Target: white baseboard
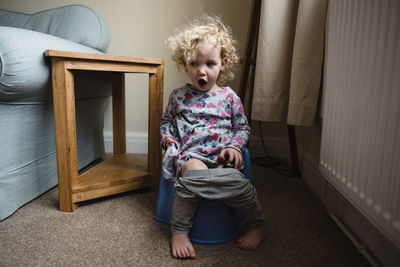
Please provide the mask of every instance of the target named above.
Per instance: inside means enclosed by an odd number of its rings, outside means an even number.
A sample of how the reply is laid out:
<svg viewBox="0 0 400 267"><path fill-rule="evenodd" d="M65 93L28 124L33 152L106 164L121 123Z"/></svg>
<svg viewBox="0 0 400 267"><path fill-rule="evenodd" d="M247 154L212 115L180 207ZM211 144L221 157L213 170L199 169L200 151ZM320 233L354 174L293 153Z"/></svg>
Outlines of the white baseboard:
<svg viewBox="0 0 400 267"><path fill-rule="evenodd" d="M130 153L146 154L148 151L148 136L147 132L127 132L126 135L126 140L127 152ZM104 142L105 150L108 154L109 153L113 152L113 135L112 131L104 131Z"/></svg>

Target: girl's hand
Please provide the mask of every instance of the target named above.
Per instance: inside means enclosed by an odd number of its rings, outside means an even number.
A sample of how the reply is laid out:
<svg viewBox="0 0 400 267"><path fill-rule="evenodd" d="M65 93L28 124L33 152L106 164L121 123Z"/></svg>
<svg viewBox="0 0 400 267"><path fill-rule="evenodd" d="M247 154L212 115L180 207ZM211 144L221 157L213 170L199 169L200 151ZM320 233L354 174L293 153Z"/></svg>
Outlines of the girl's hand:
<svg viewBox="0 0 400 267"><path fill-rule="evenodd" d="M176 143L177 141L175 139L171 138L167 138L164 143L165 149L169 147L172 143Z"/></svg>
<svg viewBox="0 0 400 267"><path fill-rule="evenodd" d="M222 150L219 155L219 159L224 162L230 163L230 164L234 163L234 167L235 169L239 169L242 165L243 161L242 155L238 150L231 148L226 148Z"/></svg>

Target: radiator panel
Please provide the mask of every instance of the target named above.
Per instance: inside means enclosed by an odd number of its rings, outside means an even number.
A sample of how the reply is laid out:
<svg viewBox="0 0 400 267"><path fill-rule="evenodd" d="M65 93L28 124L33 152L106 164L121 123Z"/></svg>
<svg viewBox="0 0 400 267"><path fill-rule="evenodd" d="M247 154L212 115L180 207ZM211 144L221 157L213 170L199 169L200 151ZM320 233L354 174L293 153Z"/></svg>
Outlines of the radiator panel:
<svg viewBox="0 0 400 267"><path fill-rule="evenodd" d="M324 177L332 184L370 220L391 241L400 249L400 1L335 0L329 2L327 26L324 81L323 122L320 162L320 170Z"/></svg>

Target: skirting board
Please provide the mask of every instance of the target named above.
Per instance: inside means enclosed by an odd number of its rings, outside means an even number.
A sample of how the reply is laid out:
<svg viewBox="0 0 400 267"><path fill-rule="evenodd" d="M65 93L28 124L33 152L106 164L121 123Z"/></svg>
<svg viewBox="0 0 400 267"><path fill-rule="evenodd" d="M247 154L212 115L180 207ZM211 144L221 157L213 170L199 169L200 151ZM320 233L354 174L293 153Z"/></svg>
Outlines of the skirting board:
<svg viewBox="0 0 400 267"><path fill-rule="evenodd" d="M126 145L127 153L146 154L147 154L148 148L148 136L146 132L127 132L126 135ZM104 131L104 145L106 153L110 153L113 152L113 135L111 131Z"/></svg>
<svg viewBox="0 0 400 267"><path fill-rule="evenodd" d="M333 186L320 174L317 167L300 155L300 163L302 167L302 178L315 193L325 206L329 214L333 217L339 220L338 227L346 227L346 231L342 229L344 232L349 231L356 240L352 240L351 235L349 237L364 256L366 252L371 258L366 257L373 266L380 265L392 267L399 266L400 258L400 250L396 247L371 223Z"/></svg>

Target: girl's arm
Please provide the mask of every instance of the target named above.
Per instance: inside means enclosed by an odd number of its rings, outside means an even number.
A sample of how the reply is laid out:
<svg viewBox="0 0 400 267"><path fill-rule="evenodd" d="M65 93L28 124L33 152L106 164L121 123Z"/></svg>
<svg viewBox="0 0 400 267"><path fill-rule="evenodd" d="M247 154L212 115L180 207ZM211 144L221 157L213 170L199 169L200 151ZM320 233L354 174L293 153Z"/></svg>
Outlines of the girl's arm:
<svg viewBox="0 0 400 267"><path fill-rule="evenodd" d="M166 149L170 144L179 140L178 136L178 132L176 127L174 121L176 114L176 107L175 105L176 103L174 99L174 94L175 90L170 95L168 104L164 113L161 120L160 130L161 134L161 142L162 148Z"/></svg>
<svg viewBox="0 0 400 267"><path fill-rule="evenodd" d="M232 112L231 116L233 137L226 147L230 147L242 151L244 147L247 143L249 138L250 132L250 127L248 123L247 119L245 115L242 103L239 97L233 91L232 95L233 95L231 102Z"/></svg>
<svg viewBox="0 0 400 267"><path fill-rule="evenodd" d="M244 114L243 106L241 101L239 97L233 92L229 97L231 102L231 112L232 110L231 119L232 129L233 135L231 140L221 152L219 155L219 159L229 164L233 164L234 169L241 169L243 162L242 152L244 147L249 139L250 129L246 116Z"/></svg>

